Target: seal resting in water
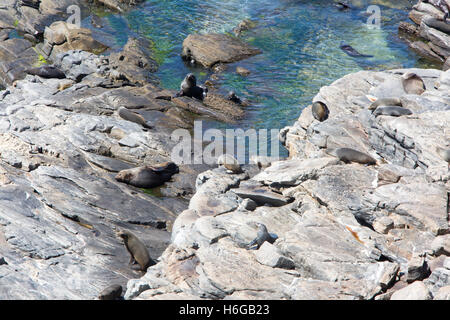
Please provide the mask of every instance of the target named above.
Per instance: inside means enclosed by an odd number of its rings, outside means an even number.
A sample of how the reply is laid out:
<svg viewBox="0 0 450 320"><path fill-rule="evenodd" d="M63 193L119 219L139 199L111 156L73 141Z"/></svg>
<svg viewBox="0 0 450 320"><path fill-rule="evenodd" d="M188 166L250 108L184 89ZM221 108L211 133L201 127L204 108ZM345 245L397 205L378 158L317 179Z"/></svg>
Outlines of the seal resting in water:
<svg viewBox="0 0 450 320"><path fill-rule="evenodd" d="M227 154L223 154L217 159L217 163L218 165L222 165L224 167L229 171L236 174L238 173L242 173L242 169L236 158L232 156Z"/></svg>
<svg viewBox="0 0 450 320"><path fill-rule="evenodd" d="M119 231L118 234L123 240L127 250L131 255L129 264L135 263L139 264L140 270L142 271L146 271L148 267L156 263L151 259L147 249L143 243L134 235L128 231Z"/></svg>
<svg viewBox="0 0 450 320"><path fill-rule="evenodd" d="M376 160L372 157L369 155L353 149L349 148L338 148L336 149L330 149L326 150L326 153L333 156L337 157L340 160L346 163L354 162L362 164L372 165L376 165Z"/></svg>
<svg viewBox="0 0 450 320"><path fill-rule="evenodd" d="M421 77L416 74L411 72L406 72L408 73L403 74L401 78L402 79L402 83L404 90L407 94L415 94L420 95L427 90L424 82Z"/></svg>
<svg viewBox="0 0 450 320"><path fill-rule="evenodd" d="M347 44L342 43L340 46L341 49L350 56L355 57L374 57L371 55L367 55L359 53L358 51L351 46Z"/></svg>
<svg viewBox="0 0 450 320"><path fill-rule="evenodd" d="M44 65L44 66L28 69L24 71L28 74L39 76L45 78L55 78L62 79L66 78L65 74L59 69L53 66Z"/></svg>
<svg viewBox="0 0 450 320"><path fill-rule="evenodd" d="M397 117L405 115L409 115L413 114L411 110L398 106L382 106L384 107L379 107L374 110L373 113L376 117L380 115L394 116Z"/></svg>
<svg viewBox="0 0 450 320"><path fill-rule="evenodd" d="M341 11L346 10L347 10L351 8L349 4L347 2L339 1L334 5Z"/></svg>
<svg viewBox="0 0 450 320"><path fill-rule="evenodd" d="M100 300L116 300L121 297L122 291L122 287L123 286L115 284L117 285L112 285L106 288L99 293L98 298Z"/></svg>
<svg viewBox="0 0 450 320"><path fill-rule="evenodd" d="M208 89L197 86L197 83L196 78L193 73L189 73L184 79L181 84L180 87L180 91L174 96L176 97L180 97L185 96L198 99L199 100L203 101L207 94L207 90Z"/></svg>
<svg viewBox="0 0 450 320"><path fill-rule="evenodd" d="M312 104L312 113L314 118L321 122L326 121L324 120L328 119L329 113L329 109L323 102L317 101Z"/></svg>
<svg viewBox="0 0 450 320"><path fill-rule="evenodd" d="M148 165L120 171L115 177L116 180L136 187L143 188L153 188L162 185L164 182L169 181L172 175L179 172L179 168L175 163L171 162L168 162L157 165Z"/></svg>

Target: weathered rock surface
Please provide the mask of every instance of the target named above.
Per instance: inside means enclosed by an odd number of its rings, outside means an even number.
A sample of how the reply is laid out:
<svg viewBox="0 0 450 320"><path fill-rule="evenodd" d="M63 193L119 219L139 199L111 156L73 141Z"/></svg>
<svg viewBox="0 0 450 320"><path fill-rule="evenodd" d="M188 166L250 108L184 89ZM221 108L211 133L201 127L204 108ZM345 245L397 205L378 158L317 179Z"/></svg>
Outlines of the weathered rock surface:
<svg viewBox="0 0 450 320"><path fill-rule="evenodd" d="M449 225L448 216L449 173L447 164L436 152L436 147L450 142L450 116L449 73L436 70L411 69L382 72L360 72L346 76L323 88L314 100L324 101L330 109L330 118L322 123L313 119L310 108L305 108L297 122L285 130L285 143L290 152L290 159L276 162L255 176L244 174L228 174L220 167L198 175L195 194L190 201L189 209L183 212L175 221L170 245L157 265L150 268L142 279L129 281L126 298L149 299L159 291L172 298L189 296L218 299L431 299L440 291L439 297L446 297L445 288L448 284L448 272L443 263L436 266L436 259L448 254ZM398 117L380 116L375 118L368 109L371 103L368 97L388 97L393 94L400 98L403 105L413 111L413 115ZM324 148L352 147L378 159L377 165L346 164L326 154ZM399 77L408 71L417 73L426 80L427 90L421 96L405 94ZM266 225L269 232L279 236L273 244L265 242L258 250L247 250L246 245L256 237L255 221ZM247 199L252 199L256 208L247 209Z"/></svg>
<svg viewBox="0 0 450 320"><path fill-rule="evenodd" d="M258 49L254 48L237 38L223 34L207 34L203 35L199 34L191 34L184 40L183 44L182 57L189 61L193 60L206 68L212 68L215 64L235 62L262 52Z"/></svg>
<svg viewBox="0 0 450 320"><path fill-rule="evenodd" d="M404 38L413 50L426 57L437 62L443 63L443 71L447 70L446 61L450 56L450 27L443 21L444 13L443 11L429 3L425 3L420 0L418 2L409 13L409 17L414 24L404 22L399 25L399 30L408 35ZM450 6L447 1L447 5Z"/></svg>

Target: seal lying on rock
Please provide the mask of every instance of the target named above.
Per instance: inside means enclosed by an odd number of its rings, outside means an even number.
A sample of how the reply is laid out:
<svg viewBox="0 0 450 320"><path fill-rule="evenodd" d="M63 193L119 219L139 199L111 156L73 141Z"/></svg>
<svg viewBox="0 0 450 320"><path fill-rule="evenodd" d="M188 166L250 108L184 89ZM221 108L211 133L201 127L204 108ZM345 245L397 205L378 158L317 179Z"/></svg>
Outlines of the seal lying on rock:
<svg viewBox="0 0 450 320"><path fill-rule="evenodd" d="M349 148L338 148L336 149L327 149L325 152L330 155L334 156L338 158L342 161L346 163L354 162L363 164L374 165L376 164L376 160L372 157L369 155L353 149Z"/></svg>
<svg viewBox="0 0 450 320"><path fill-rule="evenodd" d="M121 297L122 291L122 286L120 285L111 285L103 290L99 293L98 298L100 300L116 300Z"/></svg>
<svg viewBox="0 0 450 320"><path fill-rule="evenodd" d="M139 114L131 111L124 107L120 107L117 112L120 117L128 121L136 123L143 126L145 128L149 128L147 129L153 128L149 125L148 125L146 120Z"/></svg>
<svg viewBox="0 0 450 320"><path fill-rule="evenodd" d="M426 88L425 84L421 77L416 74L411 72L406 72L408 73L403 74L401 78L403 87L406 93L411 94L415 94L420 95L424 92L425 92Z"/></svg>
<svg viewBox="0 0 450 320"><path fill-rule="evenodd" d="M314 118L321 122L325 121L328 118L329 114L329 109L323 102L317 101L312 104L312 113Z"/></svg>
<svg viewBox="0 0 450 320"><path fill-rule="evenodd" d="M398 106L382 106L384 107L379 107L374 110L373 113L376 117L380 115L384 115L397 117L405 115L409 115L413 114L411 110Z"/></svg>
<svg viewBox="0 0 450 320"><path fill-rule="evenodd" d="M449 6L445 0L422 0L422 2L431 4L442 11L444 13L443 22L444 20L447 24L447 18L449 18L450 10Z"/></svg>
<svg viewBox="0 0 450 320"><path fill-rule="evenodd" d="M256 224L258 228L257 237L247 245L247 249L251 250L255 250L259 249L262 244L266 241L272 244L275 242L278 237L276 234L269 233L266 226L264 224L260 223L256 223Z"/></svg>
<svg viewBox="0 0 450 320"><path fill-rule="evenodd" d="M430 27L434 28L445 33L450 34L450 23L446 22L443 22L433 17L427 17L422 20L424 23Z"/></svg>
<svg viewBox="0 0 450 320"><path fill-rule="evenodd" d="M207 94L207 90L208 89L197 86L196 78L193 73L189 73L184 79L181 84L180 86L180 90L175 96L175 97L179 97L184 96L195 98L203 101Z"/></svg>
<svg viewBox="0 0 450 320"><path fill-rule="evenodd" d="M159 165L148 165L120 171L115 177L117 181L121 182L141 188L153 188L161 185L170 179L172 175L179 172L179 168L175 163L171 162L167 162Z"/></svg>
<svg viewBox="0 0 450 320"><path fill-rule="evenodd" d="M342 43L340 46L341 49L350 56L355 57L374 57L371 55L367 55L359 53L358 51L351 46L347 44Z"/></svg>
<svg viewBox="0 0 450 320"><path fill-rule="evenodd" d="M45 78L55 78L62 79L66 78L65 74L59 69L53 66L44 65L44 66L28 69L24 71L28 74L39 76Z"/></svg>
<svg viewBox="0 0 450 320"><path fill-rule="evenodd" d="M384 98L378 99L369 106L368 110L375 110L377 107L382 106L402 106L402 102L401 102L400 98L392 97L390 98Z"/></svg>
<svg viewBox="0 0 450 320"><path fill-rule="evenodd" d="M279 161L281 160L277 157L259 156L258 156L255 155L250 158L250 162L256 165L257 165L260 170L263 169L267 168L271 166L272 162Z"/></svg>
<svg viewBox="0 0 450 320"><path fill-rule="evenodd" d="M225 168L233 173L237 174L238 173L242 173L242 169L236 158L233 157L233 156L226 154L222 154L217 160L217 164L219 165L223 165Z"/></svg>
<svg viewBox="0 0 450 320"><path fill-rule="evenodd" d="M134 235L128 231L120 231L118 234L123 240L127 250L131 255L129 264L135 263L139 264L141 271L146 271L148 267L156 263L151 259L147 249L143 243Z"/></svg>

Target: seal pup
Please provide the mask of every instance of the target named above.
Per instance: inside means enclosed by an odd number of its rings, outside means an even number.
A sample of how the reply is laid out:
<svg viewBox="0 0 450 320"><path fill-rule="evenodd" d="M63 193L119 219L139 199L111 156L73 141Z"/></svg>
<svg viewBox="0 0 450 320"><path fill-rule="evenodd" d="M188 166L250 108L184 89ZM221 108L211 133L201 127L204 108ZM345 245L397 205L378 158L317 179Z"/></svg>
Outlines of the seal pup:
<svg viewBox="0 0 450 320"><path fill-rule="evenodd" d="M319 121L322 122L328 119L329 114L329 110L327 106L323 102L317 101L312 104L312 113L314 118Z"/></svg>
<svg viewBox="0 0 450 320"><path fill-rule="evenodd" d="M325 150L326 153L333 156L337 157L340 160L346 163L354 162L362 164L372 165L376 165L376 160L372 157L369 155L353 149L349 148L338 148L336 149L329 149Z"/></svg>
<svg viewBox="0 0 450 320"><path fill-rule="evenodd" d="M125 120L136 123L143 126L143 127L151 130L152 126L148 125L146 120L145 120L143 116L128 109L124 107L119 107L118 111L117 112L120 117Z"/></svg>
<svg viewBox="0 0 450 320"><path fill-rule="evenodd" d="M42 77L43 78L55 78L62 79L66 78L65 74L59 69L53 66L44 65L44 66L28 69L24 71L28 74L29 74Z"/></svg>
<svg viewBox="0 0 450 320"><path fill-rule="evenodd" d="M161 185L165 182L169 181L173 174L179 173L179 168L175 163L171 162L166 162L158 165L148 165L134 168L130 169L121 170L115 177L116 180L139 188L153 188Z"/></svg>
<svg viewBox="0 0 450 320"><path fill-rule="evenodd" d="M415 94L420 95L427 90L424 82L422 78L416 74L411 72L406 72L408 73L403 74L401 78L403 87L405 92L408 94Z"/></svg>
<svg viewBox="0 0 450 320"><path fill-rule="evenodd" d="M217 158L217 163L219 166L221 165L227 169L230 172L234 174L238 174L243 172L241 167L236 158L228 154L223 154Z"/></svg>
<svg viewBox="0 0 450 320"><path fill-rule="evenodd" d="M402 106L402 102L401 102L400 98L392 97L388 98L383 98L375 100L368 108L368 110L375 110L377 107L382 106Z"/></svg>
<svg viewBox="0 0 450 320"><path fill-rule="evenodd" d="M99 293L98 298L100 300L116 300L120 298L122 293L122 287L123 286L115 284L117 285L112 285L106 288Z"/></svg>
<svg viewBox="0 0 450 320"><path fill-rule="evenodd" d="M422 0L422 2L431 4L442 11L444 14L443 21L448 24L447 19L449 16L450 12L450 8L446 1L444 0Z"/></svg>
<svg viewBox="0 0 450 320"><path fill-rule="evenodd" d="M131 255L129 264L138 264L141 271L146 271L148 267L156 263L151 259L147 249L143 243L134 235L128 231L123 230L118 232L118 234L123 240L127 250Z"/></svg>
<svg viewBox="0 0 450 320"><path fill-rule="evenodd" d="M340 48L346 53L350 56L355 57L373 57L373 55L368 55L362 54L355 49L351 46L347 44L343 43L341 43Z"/></svg>
<svg viewBox="0 0 450 320"><path fill-rule="evenodd" d="M180 87L180 91L174 96L176 97L180 97L185 96L198 99L199 100L203 101L207 94L207 90L208 89L197 86L197 83L195 75L191 73L189 73L184 79L181 84Z"/></svg>
<svg viewBox="0 0 450 320"><path fill-rule="evenodd" d="M273 244L278 237L276 234L269 233L266 226L264 224L260 223L255 223L258 228L257 235L255 239L250 242L247 246L248 251L249 250L258 250L262 244L266 241L272 244Z"/></svg>
<svg viewBox="0 0 450 320"><path fill-rule="evenodd" d="M392 116L397 117L405 115L411 115L413 114L411 110L398 106L382 106L384 107L379 107L377 108L373 111L372 112L375 116L376 117L380 115Z"/></svg>

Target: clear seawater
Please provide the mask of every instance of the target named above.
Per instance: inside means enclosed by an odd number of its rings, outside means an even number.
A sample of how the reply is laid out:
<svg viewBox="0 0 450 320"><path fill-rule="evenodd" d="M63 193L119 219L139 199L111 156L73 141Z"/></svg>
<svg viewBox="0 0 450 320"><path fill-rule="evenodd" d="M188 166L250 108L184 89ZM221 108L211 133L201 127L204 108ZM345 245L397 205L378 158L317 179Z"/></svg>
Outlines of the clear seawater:
<svg viewBox="0 0 450 320"><path fill-rule="evenodd" d="M119 48L125 44L129 36L144 37L151 40L157 61L161 64L158 73L162 87L177 89L185 74L192 72L196 74L198 82L202 83L211 75L210 71L186 64L180 57L183 41L190 33L228 33L244 19L256 20L256 27L243 33L241 39L261 49L264 53L230 65L220 78L219 84L224 93L230 90L251 101L253 106L246 108L246 117L236 124L230 125L210 121L204 127L228 128L232 127L262 129L280 129L287 125L292 125L322 86L328 85L346 74L363 70L381 70L408 67L433 67L408 48L407 44L398 37L398 22L408 20L408 12L414 1L406 0L383 1L369 0L352 1L354 10L339 11L332 0L181 0L149 0L125 14L107 13L102 14L106 24L102 31L108 35L108 40L113 47ZM369 5L378 5L381 10L381 29L371 28L367 25L368 15L366 11ZM348 43L362 53L371 54L374 58L354 58L345 54L338 46L343 42ZM238 65L251 70L250 76L243 77L235 73L235 69Z"/></svg>

